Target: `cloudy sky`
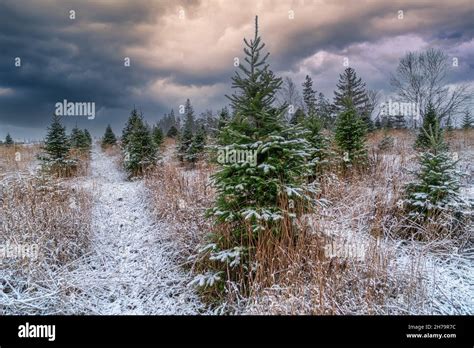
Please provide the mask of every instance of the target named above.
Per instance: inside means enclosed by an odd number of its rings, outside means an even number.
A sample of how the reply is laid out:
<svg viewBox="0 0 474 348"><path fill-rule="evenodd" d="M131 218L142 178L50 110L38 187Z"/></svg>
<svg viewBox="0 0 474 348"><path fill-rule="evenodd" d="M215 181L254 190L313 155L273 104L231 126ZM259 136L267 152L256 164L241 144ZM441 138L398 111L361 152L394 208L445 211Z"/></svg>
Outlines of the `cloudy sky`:
<svg viewBox="0 0 474 348"><path fill-rule="evenodd" d="M395 69L401 56L408 51L424 50L431 47L442 49L449 57L456 57L460 64L449 73L450 83L473 83L474 76L474 2L470 0L395 1L353 0L234 1L230 0L187 1L63 0L0 0L0 138L9 131L16 140L42 138L58 101L66 100L76 102L96 102L96 117L92 121L83 116L66 118L68 129L77 122L79 126L89 128L96 137L102 134L107 123L111 123L116 132L120 132L131 109L135 106L142 111L149 122L155 122L172 108L176 110L189 97L197 113L210 109L217 109L227 104L225 94L230 92L231 77L234 71L234 57L242 58L243 38L253 36L254 15L258 15L261 36L271 54L269 60L272 69L280 76L290 76L299 86L307 73L313 77L315 88L331 98L345 57L370 88L390 93L389 76ZM124 66L127 56L131 66Z"/></svg>

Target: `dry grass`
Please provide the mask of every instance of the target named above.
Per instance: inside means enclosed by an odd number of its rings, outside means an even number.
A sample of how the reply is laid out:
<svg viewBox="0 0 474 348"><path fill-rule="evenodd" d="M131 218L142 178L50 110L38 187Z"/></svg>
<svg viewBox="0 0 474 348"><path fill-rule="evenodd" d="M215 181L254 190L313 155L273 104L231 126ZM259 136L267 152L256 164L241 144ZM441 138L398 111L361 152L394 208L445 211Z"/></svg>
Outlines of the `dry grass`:
<svg viewBox="0 0 474 348"><path fill-rule="evenodd" d="M90 193L81 189L74 188L65 181L45 176L37 176L19 172L17 167L10 166L0 174L0 245L5 249L8 245L15 247L23 246L36 252L21 256L9 254L0 256L0 308L4 314L51 314L60 308L59 301L68 290L62 286L62 273L72 262L88 251L91 225L91 209L92 205ZM23 159L27 159L32 163L38 147L21 148Z"/></svg>
<svg viewBox="0 0 474 348"><path fill-rule="evenodd" d="M473 310L468 303L463 303L462 291L448 295L457 300L445 299L443 285L434 282L432 275L436 264L444 264L441 272L446 283L459 276L459 288L466 286L465 270L457 270L458 265L465 264L467 256L451 251L460 246L448 238L422 243L401 238L400 231L408 224L399 205L406 184L413 178L409 171L417 166L416 155L413 146L416 134L408 131L394 130L388 133L394 140L393 147L381 150L378 145L384 136L383 132L375 132L368 138L370 166L369 171L339 174L326 172L321 179L321 197L331 203L300 219L298 237L284 232L278 238L270 234L258 240L254 255L257 266L245 292L250 296L244 296L241 285L229 281L224 285L219 312L263 314L393 314L468 313ZM208 180L213 168L200 164L191 172L172 160L171 150L175 145L168 143L165 155L167 161L145 180L153 193L156 210L160 218L173 222L180 239L188 246L187 251L191 252L200 241L205 245L205 237L211 229L210 222L202 218L203 211L212 204L213 192ZM470 170L473 151L474 132L455 131L449 138L452 151L459 151L461 170ZM340 253L335 256L327 252L329 246ZM463 184L470 184L468 177Z"/></svg>
<svg viewBox="0 0 474 348"><path fill-rule="evenodd" d="M36 162L36 154L38 154L40 150L40 145L21 145L17 144L12 146L0 146L0 174L3 173L17 171L27 171L34 168L32 168Z"/></svg>
<svg viewBox="0 0 474 348"><path fill-rule="evenodd" d="M174 156L175 146L174 139L167 138L163 146L162 159L160 164L145 176L145 184L150 191L154 205L154 212L158 218L167 222L175 228L175 236L185 248L182 256L184 261L191 254L202 239L203 235L210 227L209 222L204 217L205 210L210 206L214 196L214 191L210 183L212 167L200 162L194 169L189 170L181 166Z"/></svg>

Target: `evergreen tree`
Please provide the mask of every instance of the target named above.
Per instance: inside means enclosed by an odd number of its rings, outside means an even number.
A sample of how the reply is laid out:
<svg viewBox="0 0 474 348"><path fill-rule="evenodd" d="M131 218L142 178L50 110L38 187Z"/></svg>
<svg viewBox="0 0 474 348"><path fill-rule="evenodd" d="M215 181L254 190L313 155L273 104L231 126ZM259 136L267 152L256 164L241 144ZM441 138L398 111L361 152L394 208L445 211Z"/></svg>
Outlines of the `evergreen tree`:
<svg viewBox="0 0 474 348"><path fill-rule="evenodd" d="M240 71L234 74L232 87L238 91L229 97L235 114L228 125L224 127L222 139L226 139L227 143L217 146L217 150L232 156L219 156L220 169L213 177L217 192L216 204L209 212L216 220L216 228L213 237L217 249L224 253L232 251L249 272L251 268L247 256L253 251L252 246L262 233L272 233L278 236L281 232L281 219L292 221L297 217L285 203L289 200L313 202L308 196L307 177L311 172L307 162L310 146L304 138L304 133L299 126L288 126L283 122L286 106L274 106L275 96L282 83L281 78L276 78L266 62L268 55L263 53L264 44L258 34L258 23L256 18L255 36L250 42L245 39L245 64L239 64ZM245 160L237 159L236 153L247 154ZM225 232L230 230L230 235Z"/></svg>
<svg viewBox="0 0 474 348"><path fill-rule="evenodd" d="M307 130L305 137L307 141L308 141L312 148L310 151L309 162L314 169L314 171L320 171L322 163L326 160L327 140L322 134L322 124L320 120L314 113L306 118L303 122L306 130ZM313 174L309 179L314 179L317 177Z"/></svg>
<svg viewBox="0 0 474 348"><path fill-rule="evenodd" d="M136 111L135 107L132 111L122 132L122 137L121 139L122 147L126 147L128 143L128 137L131 132L132 129L134 124L139 120L141 120L142 116Z"/></svg>
<svg viewBox="0 0 474 348"><path fill-rule="evenodd" d="M75 148L80 148L84 140L84 136L83 131L78 128L77 123L76 125L71 131L71 133L69 137L69 141L70 147Z"/></svg>
<svg viewBox="0 0 474 348"><path fill-rule="evenodd" d="M10 134L8 132L5 139L5 145L9 146L14 145L14 142Z"/></svg>
<svg viewBox="0 0 474 348"><path fill-rule="evenodd" d="M104 135L102 139L102 147L106 148L104 147L112 146L116 145L117 141L116 137L112 129L110 124L108 124L105 131Z"/></svg>
<svg viewBox="0 0 474 348"><path fill-rule="evenodd" d="M196 134L193 139L191 144L188 149L184 159L189 162L193 163L193 164L198 161L200 157L204 150L206 143L206 133L205 128L206 127L202 126L201 127L196 133Z"/></svg>
<svg viewBox="0 0 474 348"><path fill-rule="evenodd" d="M405 129L406 127L406 121L404 115L400 114L399 114L394 117L393 126L394 128L399 129Z"/></svg>
<svg viewBox="0 0 474 348"><path fill-rule="evenodd" d="M167 137L172 138L176 138L178 135L178 131L175 125L172 125L168 131L166 135Z"/></svg>
<svg viewBox="0 0 474 348"><path fill-rule="evenodd" d="M336 125L335 139L336 143L341 151L344 152L344 156L353 164L358 163L363 163L367 156L367 151L365 146L366 126L360 117L358 117L355 109L352 105L350 99L346 99L346 105L345 110L338 117Z"/></svg>
<svg viewBox="0 0 474 348"><path fill-rule="evenodd" d="M67 159L69 151L70 146L66 133L65 127L63 127L60 121L60 117L54 113L51 125L48 128L47 136L46 136L44 148L48 156L48 159L52 161L62 161Z"/></svg>
<svg viewBox="0 0 474 348"><path fill-rule="evenodd" d="M468 129L472 129L474 126L474 121L472 117L470 112L467 109L464 113L463 119L462 122L462 129L466 130Z"/></svg>
<svg viewBox="0 0 474 348"><path fill-rule="evenodd" d="M308 116L316 114L316 92L313 88L313 82L310 76L306 74L305 80L303 83L303 99L306 111L306 113Z"/></svg>
<svg viewBox="0 0 474 348"><path fill-rule="evenodd" d="M218 129L220 130L226 126L230 119L230 117L229 112L227 107L223 107L220 113L219 112Z"/></svg>
<svg viewBox="0 0 474 348"><path fill-rule="evenodd" d="M415 148L422 150L429 148L431 144L431 140L429 134L430 129L435 133L441 132L440 123L433 106L430 102L427 107L427 110L423 119L423 124L419 131L415 144Z"/></svg>
<svg viewBox="0 0 474 348"><path fill-rule="evenodd" d="M300 108L298 108L294 114L292 116L290 120L290 124L294 125L303 124L305 119L305 115L303 110Z"/></svg>
<svg viewBox="0 0 474 348"><path fill-rule="evenodd" d="M451 115L449 114L447 119L446 122L446 130L450 132L453 131L454 128L453 127Z"/></svg>
<svg viewBox="0 0 474 348"><path fill-rule="evenodd" d="M452 160L443 139L442 131L435 121L433 128L431 124L427 125L428 129L424 129L425 138L428 143L425 146L425 152L422 153L419 160L421 169L416 173L416 181L406 186L406 201L409 214L412 218L424 220L430 217L435 217L442 213L457 214L466 206L460 195L459 173L456 169L456 162ZM432 108L427 112L433 112Z"/></svg>
<svg viewBox="0 0 474 348"><path fill-rule="evenodd" d="M194 112L189 99L187 99L185 106L185 121L182 132L181 131L179 142L177 148L177 154L179 161L186 161L186 156L191 145L193 140L193 130L195 126Z"/></svg>
<svg viewBox="0 0 474 348"><path fill-rule="evenodd" d="M76 160L69 158L69 151L70 149L69 140L66 134L65 127L61 124L59 115L53 114L52 122L48 129L43 148L46 154L38 156L42 162L42 166L44 170L51 172L60 176L69 176L75 168L77 164Z"/></svg>
<svg viewBox="0 0 474 348"><path fill-rule="evenodd" d="M339 81L337 85L337 90L333 93L335 94L334 101L334 105L336 113L340 113L345 110L346 110L347 100L349 101L359 117L361 117L366 125L366 129L369 130L373 129L373 123L371 119L370 110L371 108L365 84L357 75L354 69L350 67L345 69L344 73L340 75Z"/></svg>
<svg viewBox="0 0 474 348"><path fill-rule="evenodd" d="M161 147L162 143L163 143L164 137L162 129L158 126L158 125L154 127L152 133L153 139L157 148Z"/></svg>
<svg viewBox="0 0 474 348"><path fill-rule="evenodd" d="M382 128L382 123L380 119L380 117L377 117L374 124L374 128L378 130Z"/></svg>
<svg viewBox="0 0 474 348"><path fill-rule="evenodd" d="M90 133L87 129L84 129L84 135L87 141L88 148L90 148L92 145L92 137Z"/></svg>
<svg viewBox="0 0 474 348"><path fill-rule="evenodd" d="M156 163L157 155L157 150L148 126L144 123L142 116L135 117L137 116L132 112L129 121L130 126L126 136L126 144L124 147L124 164L125 168L128 172L130 177L134 176L143 175L147 169L151 167Z"/></svg>

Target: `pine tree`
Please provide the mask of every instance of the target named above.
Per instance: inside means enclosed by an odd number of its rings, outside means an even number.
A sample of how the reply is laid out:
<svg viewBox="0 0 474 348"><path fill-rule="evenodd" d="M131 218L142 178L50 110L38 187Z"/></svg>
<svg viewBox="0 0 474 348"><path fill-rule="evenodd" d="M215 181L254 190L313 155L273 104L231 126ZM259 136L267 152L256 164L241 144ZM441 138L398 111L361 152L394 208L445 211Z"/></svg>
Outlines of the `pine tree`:
<svg viewBox="0 0 474 348"><path fill-rule="evenodd" d="M105 148L109 146L113 146L116 145L117 141L116 137L112 129L110 124L108 124L105 131L104 135L102 139L102 147Z"/></svg>
<svg viewBox="0 0 474 348"><path fill-rule="evenodd" d="M157 150L148 126L144 123L142 116L135 117L137 116L132 112L129 121L130 126L126 136L126 144L124 147L124 164L125 168L128 172L130 177L141 175L143 175L147 169L155 165L157 157Z"/></svg>
<svg viewBox="0 0 474 348"><path fill-rule="evenodd" d="M176 127L177 126L172 125L168 131L166 135L167 137L171 138L175 138L177 137L179 133Z"/></svg>
<svg viewBox="0 0 474 348"><path fill-rule="evenodd" d="M334 101L335 110L338 114L346 109L346 99L350 101L352 106L355 110L357 115L362 118L366 125L367 130L373 130L373 121L371 120L370 109L370 102L367 93L366 86L360 77L358 77L354 69L350 67L345 69L344 73L340 75L339 81L337 85L337 90L333 93L335 94Z"/></svg>
<svg viewBox="0 0 474 348"><path fill-rule="evenodd" d="M185 121L182 132L181 131L179 142L177 148L177 156L180 161L186 161L186 156L191 145L193 140L193 130L195 126L194 112L189 99L187 99L185 106Z"/></svg>
<svg viewBox="0 0 474 348"><path fill-rule="evenodd" d="M300 108L298 108L294 114L292 116L290 120L290 124L295 125L301 124L303 123L305 119L305 115L303 110Z"/></svg>
<svg viewBox="0 0 474 348"><path fill-rule="evenodd" d="M65 127L63 127L60 121L60 117L54 113L51 125L49 126L45 142L44 148L48 156L48 159L54 161L56 160L61 161L67 159L70 146L66 133Z"/></svg>
<svg viewBox="0 0 474 348"><path fill-rule="evenodd" d="M5 145L8 146L14 145L14 142L10 134L8 132L5 139Z"/></svg>
<svg viewBox="0 0 474 348"><path fill-rule="evenodd" d="M69 151L70 149L69 140L66 134L65 127L61 124L59 115L53 114L52 123L48 128L47 135L44 143L43 150L45 151L45 155L40 155L39 158L43 163L42 167L45 170L61 176L69 176L75 168L77 164L76 160L69 158Z"/></svg>
<svg viewBox="0 0 474 348"><path fill-rule="evenodd" d="M453 126L452 121L451 115L448 115L446 122L446 125L445 126L447 131L450 132L454 130Z"/></svg>
<svg viewBox="0 0 474 348"><path fill-rule="evenodd" d="M431 144L431 140L429 136L429 132L430 128L435 134L441 131L439 120L436 114L436 112L432 104L430 102L427 107L427 110L424 117L422 126L419 131L415 144L415 148L422 150L429 148Z"/></svg>
<svg viewBox="0 0 474 348"><path fill-rule="evenodd" d="M69 137L69 141L70 147L75 148L80 148L83 141L83 131L78 128L77 123L76 125L71 131L71 133Z"/></svg>
<svg viewBox="0 0 474 348"><path fill-rule="evenodd" d="M306 74L305 80L303 83L303 100L305 105L306 113L308 116L315 115L316 113L316 92L313 88L313 82L310 76Z"/></svg>
<svg viewBox="0 0 474 348"><path fill-rule="evenodd" d="M204 150L206 143L206 134L205 127L201 126L194 137L191 144L188 149L184 157L185 160L193 164L198 161Z"/></svg>
<svg viewBox="0 0 474 348"><path fill-rule="evenodd" d="M226 126L230 119L230 117L229 112L227 107L224 107L219 114L218 126L218 130L220 130L224 127Z"/></svg>
<svg viewBox="0 0 474 348"><path fill-rule="evenodd" d="M314 171L321 171L321 166L326 159L327 140L322 134L322 127L321 120L314 114L307 117L304 121L304 126L307 131L305 137L307 141L308 141L312 148L310 151L309 162L314 169ZM314 179L317 177L313 174L310 179Z"/></svg>
<svg viewBox="0 0 474 348"><path fill-rule="evenodd" d="M153 128L153 129L152 133L153 139L157 148L160 148L163 142L164 138L163 132L161 128L157 125Z"/></svg>
<svg viewBox="0 0 474 348"><path fill-rule="evenodd" d="M406 206L409 211L409 215L416 220L420 219L424 220L431 217L435 217L442 213L457 214L466 206L459 193L460 186L459 181L460 174L456 169L456 162L452 160L450 155L447 151L447 147L443 139L442 129L435 122L433 128L431 124L427 126L428 130L424 129L425 138L428 143L425 146L425 152L422 153L419 160L420 164L420 169L416 174L416 181L406 186ZM432 107L428 112L433 112Z"/></svg>
<svg viewBox="0 0 474 348"><path fill-rule="evenodd" d="M471 115L470 111L466 110L464 113L463 119L462 122L462 129L466 130L468 129L472 129L474 126L474 121Z"/></svg>
<svg viewBox="0 0 474 348"><path fill-rule="evenodd" d="M216 227L214 237L216 248L222 252L232 251L249 272L251 268L246 255L252 252L251 247L262 233L281 235L281 219L292 221L297 217L284 202L292 199L296 202L303 200L312 202L308 196L307 177L310 173L310 168L307 163L310 146L304 138L304 133L299 126L288 126L283 122L286 106L274 106L275 97L282 83L281 79L274 76L267 63L268 53L264 55L262 50L265 46L258 34L258 22L256 17L255 28L255 36L250 42L245 39L245 64L240 64L239 71L234 74L232 87L238 91L229 96L235 115L223 131L227 143L217 146L217 151L229 155L218 156L220 168L213 177L217 193L215 205L208 213L216 218ZM234 154L246 154L245 160ZM230 235L225 232L230 230Z"/></svg>
<svg viewBox="0 0 474 348"><path fill-rule="evenodd" d="M405 129L406 127L406 121L404 115L400 114L399 114L394 117L393 126L394 128L399 129Z"/></svg>
<svg viewBox="0 0 474 348"><path fill-rule="evenodd" d="M379 116L376 119L374 124L374 128L378 130L382 128L382 123Z"/></svg>
<svg viewBox="0 0 474 348"><path fill-rule="evenodd" d="M336 122L335 141L339 148L350 163L354 164L356 163L360 164L364 162L367 156L367 152L365 144L366 130L366 125L359 116L358 118L355 108L353 107L350 99L346 99L346 105L345 110L341 114L340 113Z"/></svg>
<svg viewBox="0 0 474 348"><path fill-rule="evenodd" d="M86 139L88 148L91 148L92 144L92 137L90 133L87 129L86 130L85 128L83 132Z"/></svg>
<svg viewBox="0 0 474 348"><path fill-rule="evenodd" d="M122 132L122 137L121 139L122 147L126 147L128 142L128 137L131 132L132 129L134 124L139 120L141 120L142 116L136 111L135 107L132 111Z"/></svg>

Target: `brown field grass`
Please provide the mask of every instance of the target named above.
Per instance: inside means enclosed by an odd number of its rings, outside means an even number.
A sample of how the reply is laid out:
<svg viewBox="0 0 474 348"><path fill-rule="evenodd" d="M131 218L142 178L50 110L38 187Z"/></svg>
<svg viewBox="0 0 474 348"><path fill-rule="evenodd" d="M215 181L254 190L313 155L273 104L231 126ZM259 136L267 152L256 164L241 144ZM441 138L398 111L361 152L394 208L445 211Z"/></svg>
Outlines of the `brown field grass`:
<svg viewBox="0 0 474 348"><path fill-rule="evenodd" d="M431 283L426 280L427 265L426 256L441 246L448 249L455 245L456 241L436 236L425 244L417 244L399 232L405 227L406 220L399 206L405 186L413 177L409 170L417 168L417 158L413 146L416 133L404 130L393 130L387 133L393 137L393 147L381 150L379 145L385 133L376 131L367 138L371 166L369 171L340 174L326 171L321 179L321 197L331 202L326 206L318 208L313 214L304 216L299 222L300 232L297 238L284 233L278 238L269 234L259 240L255 248L255 256L258 267L252 278L247 293L251 296L244 296L240 285L230 282L224 285L225 291L221 292L222 311L259 314L408 314L442 312L456 309L431 309L427 288ZM191 171L173 160L166 162L145 179L151 191L156 211L160 218L175 222L177 236L188 245L186 256L200 244L206 244L206 236L212 228L211 222L203 218L203 212L212 205L214 194L208 178L215 168L201 163ZM455 131L448 135L451 151L458 151L461 168L469 170L474 146L474 131ZM328 245L344 246L346 255L335 257L328 255L326 249ZM167 141L165 155L172 159L173 141ZM400 250L400 243L407 246Z"/></svg>

